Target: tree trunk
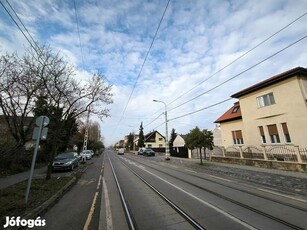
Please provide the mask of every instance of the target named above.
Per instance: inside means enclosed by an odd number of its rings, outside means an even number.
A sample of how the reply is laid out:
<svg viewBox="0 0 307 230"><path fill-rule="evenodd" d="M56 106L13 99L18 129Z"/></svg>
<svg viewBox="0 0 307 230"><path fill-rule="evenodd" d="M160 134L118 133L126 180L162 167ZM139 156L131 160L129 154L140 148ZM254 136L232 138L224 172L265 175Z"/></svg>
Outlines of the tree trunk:
<svg viewBox="0 0 307 230"><path fill-rule="evenodd" d="M51 179L52 169L52 167L53 161L55 157L58 150L58 148L59 147L56 146L52 147L52 148L49 154L48 153L49 157L48 162L47 171L46 175L45 180L47 180Z"/></svg>
<svg viewBox="0 0 307 230"><path fill-rule="evenodd" d="M202 153L201 148L199 148L200 152L200 164L202 165L203 164L202 157Z"/></svg>

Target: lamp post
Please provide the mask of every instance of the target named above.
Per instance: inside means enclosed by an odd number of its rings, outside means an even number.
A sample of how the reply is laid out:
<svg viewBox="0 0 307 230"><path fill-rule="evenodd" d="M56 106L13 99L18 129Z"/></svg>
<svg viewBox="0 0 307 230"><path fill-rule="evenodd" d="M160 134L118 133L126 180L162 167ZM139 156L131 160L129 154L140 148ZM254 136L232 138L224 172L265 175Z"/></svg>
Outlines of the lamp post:
<svg viewBox="0 0 307 230"><path fill-rule="evenodd" d="M168 127L167 112L167 106L165 102L157 100L153 100L154 102L163 103L165 106L165 126L166 130L165 137L165 160L170 160L169 148L168 135Z"/></svg>

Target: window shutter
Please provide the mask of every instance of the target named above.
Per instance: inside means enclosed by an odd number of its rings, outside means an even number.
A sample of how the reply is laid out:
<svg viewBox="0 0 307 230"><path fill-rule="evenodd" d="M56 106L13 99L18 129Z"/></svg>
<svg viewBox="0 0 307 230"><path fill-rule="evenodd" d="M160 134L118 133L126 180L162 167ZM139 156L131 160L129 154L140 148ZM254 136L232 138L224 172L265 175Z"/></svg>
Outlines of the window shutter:
<svg viewBox="0 0 307 230"><path fill-rule="evenodd" d="M264 136L264 133L263 126L259 126L260 135L263 136Z"/></svg>
<svg viewBox="0 0 307 230"><path fill-rule="evenodd" d="M282 125L283 131L285 135L289 134L288 127L287 129L287 124L286 123L282 123Z"/></svg>
<svg viewBox="0 0 307 230"><path fill-rule="evenodd" d="M269 125L267 126L268 128L269 135L278 135L278 132L277 127L274 123L274 125Z"/></svg>

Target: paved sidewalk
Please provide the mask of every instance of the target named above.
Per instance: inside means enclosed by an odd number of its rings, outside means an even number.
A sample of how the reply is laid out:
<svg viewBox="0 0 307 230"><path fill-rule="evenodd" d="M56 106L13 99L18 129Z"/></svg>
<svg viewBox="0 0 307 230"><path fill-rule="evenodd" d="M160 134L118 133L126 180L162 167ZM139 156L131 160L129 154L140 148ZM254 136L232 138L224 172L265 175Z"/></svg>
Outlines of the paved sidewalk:
<svg viewBox="0 0 307 230"><path fill-rule="evenodd" d="M19 173L2 178L0 178L0 189L3 189L12 185L16 184L25 180L28 180L30 172L30 171L31 170ZM32 176L43 176L46 174L47 168L48 167L43 167L34 170L34 175Z"/></svg>
<svg viewBox="0 0 307 230"><path fill-rule="evenodd" d="M213 162L204 160L202 166L199 165L201 159L193 159L179 158L171 157L170 161L165 161L163 156L154 158L164 164L168 164L175 165L181 167L187 167L197 171L216 175L222 177L231 178L235 179L240 180L244 183L251 184L256 184L260 186L278 191L282 191L284 193L295 194L300 196L307 197L307 173L301 172L297 172L274 169L263 168L251 166Z"/></svg>

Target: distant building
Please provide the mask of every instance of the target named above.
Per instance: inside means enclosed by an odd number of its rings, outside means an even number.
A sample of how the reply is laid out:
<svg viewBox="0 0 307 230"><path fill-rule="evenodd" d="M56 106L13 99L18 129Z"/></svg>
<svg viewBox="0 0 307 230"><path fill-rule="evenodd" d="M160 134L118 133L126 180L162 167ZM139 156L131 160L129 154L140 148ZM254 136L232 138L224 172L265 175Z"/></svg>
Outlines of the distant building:
<svg viewBox="0 0 307 230"><path fill-rule="evenodd" d="M220 125L216 125L216 126L212 131L214 139L213 138L214 146L222 146L222 140L221 133L221 129Z"/></svg>
<svg viewBox="0 0 307 230"><path fill-rule="evenodd" d="M144 136L144 140L145 148L151 148L155 150L156 151L161 152L165 151L165 137L162 135L157 131L152 131Z"/></svg>

